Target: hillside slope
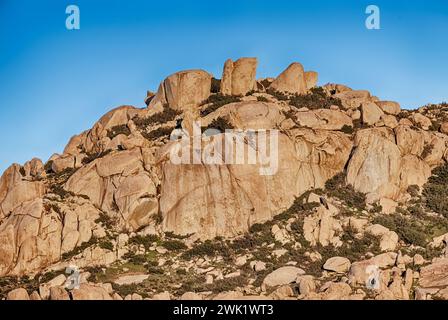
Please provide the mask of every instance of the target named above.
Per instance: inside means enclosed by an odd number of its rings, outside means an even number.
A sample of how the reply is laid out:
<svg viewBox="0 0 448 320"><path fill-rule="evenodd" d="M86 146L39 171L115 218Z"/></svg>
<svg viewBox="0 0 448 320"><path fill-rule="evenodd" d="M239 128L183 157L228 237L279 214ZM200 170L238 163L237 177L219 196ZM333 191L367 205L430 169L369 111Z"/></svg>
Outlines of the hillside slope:
<svg viewBox="0 0 448 320"><path fill-rule="evenodd" d="M300 63L293 63L276 78L256 79L257 59L243 58L236 61L226 60L221 80L202 70L188 70L171 75L162 82L156 94L148 92L146 109L123 106L108 112L91 129L71 138L62 155L54 155L45 164L38 159L9 167L0 178L0 297L12 299L169 299L263 298L282 299L414 299L448 298L448 186L448 104L428 105L416 110L402 110L397 102L383 101L364 90L353 90L344 85L330 84L316 88L318 73L305 70ZM240 145L254 154L257 161L240 163L231 162L222 146L230 140L226 129L245 133ZM67 290L65 268L73 265L81 270L81 288ZM176 163L179 150L193 151L182 164ZM169 139L173 131L188 139ZM260 142L267 142L269 153L261 147Z"/></svg>

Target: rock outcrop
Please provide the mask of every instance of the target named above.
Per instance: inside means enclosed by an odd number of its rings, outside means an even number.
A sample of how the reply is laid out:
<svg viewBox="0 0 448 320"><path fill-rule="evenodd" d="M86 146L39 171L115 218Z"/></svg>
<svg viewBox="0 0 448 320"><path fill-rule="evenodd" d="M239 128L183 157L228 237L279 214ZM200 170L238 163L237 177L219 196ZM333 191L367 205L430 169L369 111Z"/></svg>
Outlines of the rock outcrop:
<svg viewBox="0 0 448 320"><path fill-rule="evenodd" d="M123 106L111 110L88 130L72 137L61 154L54 154L45 164L38 159L10 166L0 178L0 276L15 276L18 282L14 287L5 280L5 289L0 288L0 297L12 300L87 300L198 299L366 299L371 294L377 299L409 299L414 291L417 299L448 298L445 184L448 155L447 104L426 106L414 111L402 110L397 102L380 100L365 90L354 90L338 83L317 87L318 72L306 71L300 63L293 63L276 78L256 79L257 60L251 57L225 62L221 81L204 70L181 71L165 78L156 94L147 93L145 109ZM68 289L64 269L74 265L81 269L79 289ZM170 275L164 288L153 288L155 276ZM216 293L217 288L230 286L232 290ZM128 285L138 289L130 293Z"/></svg>
<svg viewBox="0 0 448 320"><path fill-rule="evenodd" d="M225 62L222 77L220 90L222 94L227 95L246 95L248 92L256 89L256 72L258 63L256 58L240 58L234 62L230 59Z"/></svg>

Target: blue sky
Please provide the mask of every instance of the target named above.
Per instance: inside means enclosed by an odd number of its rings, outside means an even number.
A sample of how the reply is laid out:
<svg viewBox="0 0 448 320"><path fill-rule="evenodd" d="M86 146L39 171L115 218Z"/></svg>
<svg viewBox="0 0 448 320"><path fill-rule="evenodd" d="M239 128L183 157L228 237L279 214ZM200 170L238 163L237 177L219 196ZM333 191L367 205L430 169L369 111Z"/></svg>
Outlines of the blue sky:
<svg viewBox="0 0 448 320"><path fill-rule="evenodd" d="M306 69L319 71L321 85L330 82L343 83L357 89L366 89L383 99L396 100L405 108L414 108L432 102L448 101L448 0L376 1L334 0L330 1L252 0L228 1L148 1L89 0L53 1L0 0L0 173L13 162L22 163L36 156L46 161L52 153L61 152L71 136L90 128L99 117L114 107L126 104L143 107L146 90L156 90L160 81L171 73L185 69L202 68L220 78L224 59L245 56L259 57L258 77L275 76L291 62L296 61L303 63ZM65 28L65 7L70 4L77 4L81 12L81 30L69 31ZM381 30L366 30L364 23L367 16L364 11L368 4L376 4L381 10Z"/></svg>

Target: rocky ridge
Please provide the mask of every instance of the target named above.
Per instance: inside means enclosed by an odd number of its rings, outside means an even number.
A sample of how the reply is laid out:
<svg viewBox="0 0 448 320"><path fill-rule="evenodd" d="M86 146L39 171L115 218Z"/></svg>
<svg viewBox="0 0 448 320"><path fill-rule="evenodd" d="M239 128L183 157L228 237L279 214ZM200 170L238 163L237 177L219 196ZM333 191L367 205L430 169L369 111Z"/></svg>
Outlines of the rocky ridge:
<svg viewBox="0 0 448 320"><path fill-rule="evenodd" d="M397 102L383 101L364 90L354 90L341 84L328 84L317 88L317 72L305 71L301 63L293 63L276 78L256 79L257 60L253 58L225 61L221 80L202 70L181 71L166 78L155 94L148 92L146 109L123 106L108 112L91 129L71 138L62 154L55 154L45 163L38 159L9 167L0 178L0 296L9 299L237 299L241 298L284 299L443 299L448 298L448 230L447 175L448 104L428 105L416 110L402 110ZM259 175L260 165L172 164L170 152L180 141L170 141L169 136L181 120L182 129L193 136L193 123L200 119L202 128L279 130L278 172L272 176ZM67 290L65 268L73 265L81 269L80 289ZM201 144L210 143L210 137L200 136ZM224 134L215 134L212 141L219 141Z"/></svg>

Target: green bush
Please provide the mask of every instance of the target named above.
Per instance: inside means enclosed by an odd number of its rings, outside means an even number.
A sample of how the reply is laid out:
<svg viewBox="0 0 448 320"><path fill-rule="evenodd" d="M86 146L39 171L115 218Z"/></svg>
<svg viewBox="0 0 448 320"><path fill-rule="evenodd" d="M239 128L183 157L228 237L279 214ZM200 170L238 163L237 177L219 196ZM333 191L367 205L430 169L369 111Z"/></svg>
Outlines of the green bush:
<svg viewBox="0 0 448 320"><path fill-rule="evenodd" d="M432 170L432 176L428 180L428 181L423 187L423 191L422 193L426 200L425 202L427 207L433 211L437 213L441 214L448 219L448 164L444 164Z"/></svg>
<svg viewBox="0 0 448 320"><path fill-rule="evenodd" d="M425 247L427 242L425 228L419 223L403 216L399 214L393 214L391 215L382 215L374 218L373 223L375 224L379 224L391 230L396 232L402 240L409 244Z"/></svg>
<svg viewBox="0 0 448 320"><path fill-rule="evenodd" d="M183 253L182 256L183 259L189 260L194 257L198 257L207 256L211 257L215 256L219 254L223 254L225 255L227 251L228 253L228 248L221 242L214 242L210 240L206 240L205 242L197 244L192 248Z"/></svg>
<svg viewBox="0 0 448 320"><path fill-rule="evenodd" d="M58 195L61 199L64 199L70 196L74 196L76 195L72 192L66 191L61 184L54 184L50 186L49 191L54 194Z"/></svg>
<svg viewBox="0 0 448 320"><path fill-rule="evenodd" d="M128 136L132 133L131 132L127 126L128 125L122 124L124 125L119 125L115 126L108 130L107 135L111 140L117 136L121 134Z"/></svg>
<svg viewBox="0 0 448 320"><path fill-rule="evenodd" d="M241 96L224 95L220 93L216 93L209 96L209 98L202 103L202 105L209 104L211 104L201 111L201 116L203 117L215 111L225 105L236 102L240 102L241 100Z"/></svg>
<svg viewBox="0 0 448 320"><path fill-rule="evenodd" d="M187 247L182 241L176 240L167 240L162 243L162 246L168 250L173 251L177 251L187 249Z"/></svg>
<svg viewBox="0 0 448 320"><path fill-rule="evenodd" d="M343 108L341 100L327 95L325 91L324 91L322 87L315 87L310 90L311 92L307 94L296 95L290 96L290 105L300 108L305 107L311 110L318 109L328 109L331 105L335 105Z"/></svg>
<svg viewBox="0 0 448 320"><path fill-rule="evenodd" d="M176 117L181 114L181 111L173 109L166 104L165 104L162 111L154 114L146 118L141 118L135 117L133 120L137 127L141 130L147 129L145 128L147 127L156 124L161 124L175 120Z"/></svg>
<svg viewBox="0 0 448 320"><path fill-rule="evenodd" d="M273 89L267 89L266 92L274 97L278 100L280 101L284 101L289 100L290 97L286 94L275 90Z"/></svg>
<svg viewBox="0 0 448 320"><path fill-rule="evenodd" d="M354 190L353 185L347 185L345 180L347 176L343 172L336 175L332 178L328 180L325 184L326 191L330 196L335 197L345 202L348 206L362 210L366 209L366 196L362 193Z"/></svg>
<svg viewBox="0 0 448 320"><path fill-rule="evenodd" d="M211 93L219 93L220 91L221 79L217 79L213 77L211 80Z"/></svg>
<svg viewBox="0 0 448 320"><path fill-rule="evenodd" d="M113 251L114 249L114 247L111 241L106 239L107 240L101 240L99 243L99 247L103 249Z"/></svg>
<svg viewBox="0 0 448 320"><path fill-rule="evenodd" d="M142 135L145 138L150 141L152 141L156 140L160 138L168 138L171 134L174 129L174 127L160 127L156 129L149 132L143 132Z"/></svg>
<svg viewBox="0 0 448 320"><path fill-rule="evenodd" d="M424 148L421 155L422 159L424 159L431 154L432 151L434 147L432 144L426 144L424 147Z"/></svg>
<svg viewBox="0 0 448 320"><path fill-rule="evenodd" d="M238 287L244 287L247 283L247 278L243 276L236 276L238 277L226 278L219 280L214 281L214 283L207 286L207 289L213 292L214 293L219 293L233 290Z"/></svg>
<svg viewBox="0 0 448 320"><path fill-rule="evenodd" d="M222 132L225 132L225 130L229 130L234 129L233 125L226 119L222 117L219 117L215 119L206 127L203 127L201 128L203 132L208 129L216 129Z"/></svg>
<svg viewBox="0 0 448 320"><path fill-rule="evenodd" d="M107 151L96 153L88 153L87 152L86 157L85 156L82 160L82 164L86 165L95 160L99 158L101 158L109 154L112 150L105 150Z"/></svg>
<svg viewBox="0 0 448 320"><path fill-rule="evenodd" d="M417 185L411 185L407 188L407 192L413 197L418 197L420 194L420 187Z"/></svg>
<svg viewBox="0 0 448 320"><path fill-rule="evenodd" d="M143 245L147 251L155 242L157 242L160 240L158 236L154 235L149 235L145 236L139 235L133 236L135 237L130 238L128 243L131 245L139 245L137 246Z"/></svg>
<svg viewBox="0 0 448 320"><path fill-rule="evenodd" d="M44 168L44 169L47 174L53 173L52 166L53 164L53 160L49 160L49 161L45 163Z"/></svg>
<svg viewBox="0 0 448 320"><path fill-rule="evenodd" d="M348 125L344 125L341 129L342 132L348 134L352 134L354 132L354 128L353 127Z"/></svg>
<svg viewBox="0 0 448 320"><path fill-rule="evenodd" d="M98 217L95 221L95 223L100 224L107 229L111 229L113 228L115 223L113 219L107 214L103 212L100 212L99 215L99 219Z"/></svg>
<svg viewBox="0 0 448 320"><path fill-rule="evenodd" d="M145 255L138 254L138 255L134 253L129 251L122 256L122 258L135 265L144 265L147 261L147 259Z"/></svg>
<svg viewBox="0 0 448 320"><path fill-rule="evenodd" d="M257 101L262 102L269 102L269 101L266 97L262 96L257 96Z"/></svg>
<svg viewBox="0 0 448 320"><path fill-rule="evenodd" d="M82 243L81 245L77 247L73 250L69 252L62 254L62 260L68 260L77 255L81 253L86 249L98 243L98 239L92 236L90 240L87 242Z"/></svg>

